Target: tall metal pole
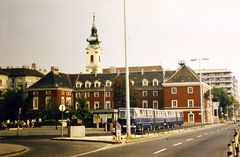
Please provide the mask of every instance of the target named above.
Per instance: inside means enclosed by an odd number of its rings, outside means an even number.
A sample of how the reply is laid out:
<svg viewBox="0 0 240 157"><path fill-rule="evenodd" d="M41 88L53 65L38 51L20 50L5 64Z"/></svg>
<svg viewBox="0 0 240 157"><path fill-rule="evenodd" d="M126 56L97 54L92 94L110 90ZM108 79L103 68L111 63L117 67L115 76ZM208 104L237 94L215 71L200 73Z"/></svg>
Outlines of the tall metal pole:
<svg viewBox="0 0 240 157"><path fill-rule="evenodd" d="M62 107L62 118L61 131L61 138L63 138L63 105Z"/></svg>
<svg viewBox="0 0 240 157"><path fill-rule="evenodd" d="M211 125L212 124L213 110L212 102L211 95L211 77L210 80L210 95L209 93L210 101L210 110L211 108L210 112L211 110L210 116L211 120L210 118Z"/></svg>
<svg viewBox="0 0 240 157"><path fill-rule="evenodd" d="M199 68L200 82L200 99L201 113L201 124L203 127L203 112L202 99L202 82L201 69L201 61L199 58Z"/></svg>
<svg viewBox="0 0 240 157"><path fill-rule="evenodd" d="M130 107L129 98L130 100L129 91L129 75L128 66L128 62L127 55L128 57L127 48L127 43L126 39L127 41L126 32L126 11L125 0L124 1L124 37L125 53L125 68L126 74L125 72L126 88L126 123L127 127L126 129L127 137L130 137L131 136L130 125Z"/></svg>
<svg viewBox="0 0 240 157"><path fill-rule="evenodd" d="M191 59L191 61L195 61L198 60L199 62L199 68L200 82L200 101L201 115L201 126L203 126L203 111L202 96L202 82L201 67L201 60L210 60L207 58L199 58L197 59Z"/></svg>
<svg viewBox="0 0 240 157"><path fill-rule="evenodd" d="M106 114L105 112L106 116L105 129L106 132L107 130L107 111L108 109L106 104L106 100L105 99L106 99L105 90L105 84L103 84L104 88L104 108L106 109Z"/></svg>

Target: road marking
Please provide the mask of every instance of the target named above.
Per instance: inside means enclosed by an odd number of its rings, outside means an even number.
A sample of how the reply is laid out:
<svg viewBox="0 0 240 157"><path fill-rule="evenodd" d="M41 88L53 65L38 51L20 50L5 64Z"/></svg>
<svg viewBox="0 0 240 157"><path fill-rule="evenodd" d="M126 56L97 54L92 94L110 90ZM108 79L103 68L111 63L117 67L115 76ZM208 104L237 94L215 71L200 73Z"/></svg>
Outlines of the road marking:
<svg viewBox="0 0 240 157"><path fill-rule="evenodd" d="M102 148L92 151L84 153L71 156L69 157L76 157L85 155L96 152L103 150L108 148L111 144L108 145Z"/></svg>
<svg viewBox="0 0 240 157"><path fill-rule="evenodd" d="M162 149L153 153L154 154L158 154L158 153L168 150L165 148L163 149Z"/></svg>
<svg viewBox="0 0 240 157"><path fill-rule="evenodd" d="M208 133L203 134L206 135L208 135Z"/></svg>
<svg viewBox="0 0 240 157"><path fill-rule="evenodd" d="M219 131L221 130L216 130Z"/></svg>
<svg viewBox="0 0 240 157"><path fill-rule="evenodd" d="M203 137L201 136L203 135L199 135L199 136L196 137L198 138Z"/></svg>
<svg viewBox="0 0 240 157"><path fill-rule="evenodd" d="M188 139L185 141L190 141L194 139L192 138Z"/></svg>
<svg viewBox="0 0 240 157"><path fill-rule="evenodd" d="M213 133L214 133L214 131L210 132Z"/></svg>
<svg viewBox="0 0 240 157"><path fill-rule="evenodd" d="M181 142L178 143L173 145L173 146L177 146L183 143Z"/></svg>

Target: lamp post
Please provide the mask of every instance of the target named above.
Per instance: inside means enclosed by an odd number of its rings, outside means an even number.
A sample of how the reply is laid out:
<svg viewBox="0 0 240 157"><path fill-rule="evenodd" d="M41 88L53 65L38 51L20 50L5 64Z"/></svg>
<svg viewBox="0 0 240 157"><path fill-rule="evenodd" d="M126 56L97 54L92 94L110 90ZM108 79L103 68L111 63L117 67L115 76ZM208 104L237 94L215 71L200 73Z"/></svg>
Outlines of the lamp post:
<svg viewBox="0 0 240 157"><path fill-rule="evenodd" d="M103 84L104 88L104 107L106 110L107 111L106 101L106 97L105 92L106 91L105 84ZM106 114L106 118L105 127L105 131L107 131L107 112L104 114Z"/></svg>
<svg viewBox="0 0 240 157"><path fill-rule="evenodd" d="M129 76L128 63L127 59L128 61L127 52L127 43L126 38L127 40L126 33L126 11L125 0L124 1L124 37L125 53L125 71L126 87L126 126L127 126L126 128L127 138L131 136L130 123L130 104L129 87Z"/></svg>
<svg viewBox="0 0 240 157"><path fill-rule="evenodd" d="M210 110L211 108L210 113L210 122L212 125L212 116L213 118L212 114L213 116L212 112L213 114L213 109L211 95L211 87L212 89L211 84L211 78L209 79L210 83L209 82L210 86L210 90L209 94L210 100Z"/></svg>
<svg viewBox="0 0 240 157"><path fill-rule="evenodd" d="M201 124L203 127L203 113L202 98L202 83L201 68L201 60L210 60L207 58L199 58L197 59L191 59L191 61L197 61L198 59L199 63L199 68L200 82L200 100L201 114Z"/></svg>

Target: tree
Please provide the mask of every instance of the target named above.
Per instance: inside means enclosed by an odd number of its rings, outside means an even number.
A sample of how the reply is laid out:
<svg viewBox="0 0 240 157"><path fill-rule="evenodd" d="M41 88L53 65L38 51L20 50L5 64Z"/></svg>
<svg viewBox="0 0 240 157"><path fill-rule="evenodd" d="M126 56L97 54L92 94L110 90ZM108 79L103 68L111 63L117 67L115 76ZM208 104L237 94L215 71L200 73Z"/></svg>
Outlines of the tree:
<svg viewBox="0 0 240 157"><path fill-rule="evenodd" d="M40 114L39 114L42 118L47 119L54 119L56 122L56 131L57 129L58 120L61 118L61 112L59 110L59 103L58 105L56 99L51 97L48 102L48 103L41 106L40 109Z"/></svg>
<svg viewBox="0 0 240 157"><path fill-rule="evenodd" d="M24 119L28 110L28 105L29 99L24 98L24 94L22 90L6 90L5 92L1 92L0 98L1 96L0 103L0 110L1 112L0 117L0 121L4 121L5 120L10 119L11 121L16 120L18 119L19 109L20 107L21 109L21 118L23 118Z"/></svg>
<svg viewBox="0 0 240 157"><path fill-rule="evenodd" d="M125 77L117 77L119 78L115 78L112 86L114 93L113 102L114 100L114 108L125 107L126 107L126 81ZM132 85L130 81L129 82L130 103L130 107L138 107L141 101L141 98L138 93L134 86Z"/></svg>
<svg viewBox="0 0 240 157"><path fill-rule="evenodd" d="M220 107L224 108L223 109L223 112L226 113L228 112L230 116L234 113L231 111L233 111L231 106L234 105L234 108L237 109L238 109L239 105L239 102L236 100L235 99L232 95L228 95L228 94L225 90L221 88L217 88L213 87L211 90L211 95L213 96L212 101L218 102L220 103ZM208 90L204 95L204 99L209 100L210 98L210 91ZM219 115L221 115L220 113Z"/></svg>
<svg viewBox="0 0 240 157"><path fill-rule="evenodd" d="M84 94L81 94L79 98L78 96L77 103L76 117L81 120L82 120L82 125L83 123L83 121L86 120L86 119L91 117L92 113L89 109L88 107L87 100L88 99L86 99Z"/></svg>

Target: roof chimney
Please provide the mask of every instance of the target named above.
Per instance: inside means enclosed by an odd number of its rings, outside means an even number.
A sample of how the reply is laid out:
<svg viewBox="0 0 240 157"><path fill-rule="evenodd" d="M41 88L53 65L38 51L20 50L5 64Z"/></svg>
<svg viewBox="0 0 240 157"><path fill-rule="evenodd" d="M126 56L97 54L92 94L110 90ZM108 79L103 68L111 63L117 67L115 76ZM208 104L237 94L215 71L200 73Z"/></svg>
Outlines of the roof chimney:
<svg viewBox="0 0 240 157"><path fill-rule="evenodd" d="M59 74L59 68L54 66L51 67L51 72L53 72L55 74Z"/></svg>
<svg viewBox="0 0 240 157"><path fill-rule="evenodd" d="M32 65L32 70L36 70L36 64L34 62Z"/></svg>

